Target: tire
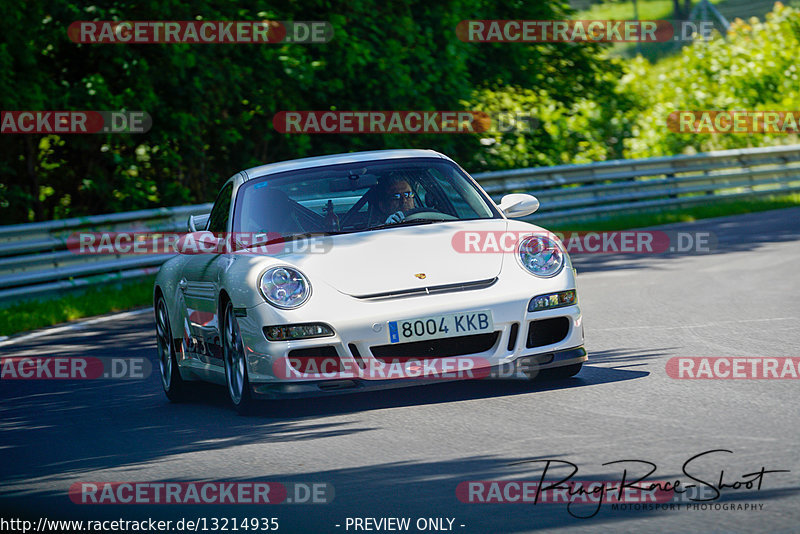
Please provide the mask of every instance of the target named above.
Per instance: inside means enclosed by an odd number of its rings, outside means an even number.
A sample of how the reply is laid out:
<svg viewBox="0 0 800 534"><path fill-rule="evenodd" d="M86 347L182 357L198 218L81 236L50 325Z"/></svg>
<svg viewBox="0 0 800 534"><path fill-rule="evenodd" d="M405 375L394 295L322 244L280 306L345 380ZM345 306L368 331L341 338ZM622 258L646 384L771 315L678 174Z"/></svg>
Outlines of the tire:
<svg viewBox="0 0 800 534"><path fill-rule="evenodd" d="M156 303L155 312L157 343L162 386L168 399L173 402L180 402L186 399L187 393L187 384L182 378L179 372L168 312L165 300L160 295Z"/></svg>
<svg viewBox="0 0 800 534"><path fill-rule="evenodd" d="M246 361L238 323L234 313L232 303L228 302L224 311L223 328L223 356L227 391L232 404L238 413L242 415L248 415L252 413L255 406L255 401L250 390Z"/></svg>
<svg viewBox="0 0 800 534"><path fill-rule="evenodd" d="M574 376L579 373L583 366L583 362L578 363L566 366L543 370L539 372L538 376L533 379L539 381L556 380L569 378Z"/></svg>

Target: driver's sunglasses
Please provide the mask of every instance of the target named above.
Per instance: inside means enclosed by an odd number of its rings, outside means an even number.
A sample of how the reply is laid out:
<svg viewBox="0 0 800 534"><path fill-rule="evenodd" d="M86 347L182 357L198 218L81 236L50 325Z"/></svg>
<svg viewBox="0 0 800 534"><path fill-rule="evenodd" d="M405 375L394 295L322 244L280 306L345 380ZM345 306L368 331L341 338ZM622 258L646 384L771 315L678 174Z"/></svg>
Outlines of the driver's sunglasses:
<svg viewBox="0 0 800 534"><path fill-rule="evenodd" d="M395 193L390 196L395 200L399 200L404 198L409 199L407 198L412 198L416 195L411 191L405 191L407 192Z"/></svg>

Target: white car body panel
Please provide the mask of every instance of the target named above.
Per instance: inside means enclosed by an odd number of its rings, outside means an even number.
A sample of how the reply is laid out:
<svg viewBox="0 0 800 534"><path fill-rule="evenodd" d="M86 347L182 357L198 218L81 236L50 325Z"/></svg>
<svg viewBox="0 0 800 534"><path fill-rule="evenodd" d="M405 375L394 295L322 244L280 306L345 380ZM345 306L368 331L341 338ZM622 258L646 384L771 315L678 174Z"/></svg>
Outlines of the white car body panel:
<svg viewBox="0 0 800 534"><path fill-rule="evenodd" d="M505 254L471 254L467 262L464 254L454 250L451 241L455 232L470 229L505 231L508 221L499 219L481 221L445 222L427 226L400 227L370 232L337 236L330 251L324 254L309 254L302 257L286 257L286 261L297 266L312 279L322 280L346 295L362 296L395 290L401 290L488 279L498 276L503 264ZM425 273L426 277L421 279L414 277L415 273ZM365 257L364 250L369 250L369 255Z"/></svg>

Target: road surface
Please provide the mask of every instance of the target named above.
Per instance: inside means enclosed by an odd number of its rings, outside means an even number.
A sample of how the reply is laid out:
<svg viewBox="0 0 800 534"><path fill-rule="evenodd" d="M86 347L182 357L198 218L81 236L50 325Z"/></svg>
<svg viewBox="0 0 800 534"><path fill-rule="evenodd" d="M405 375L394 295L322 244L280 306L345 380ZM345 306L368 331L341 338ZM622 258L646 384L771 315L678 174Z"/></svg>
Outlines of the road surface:
<svg viewBox="0 0 800 534"><path fill-rule="evenodd" d="M667 360L683 357L800 357L800 209L789 209L671 226L670 231L713 232L717 249L707 254L575 255L589 361L577 378L537 385L491 381L471 381L268 405L252 417L241 417L228 407L223 388L203 385L191 403L171 405L163 396L157 372L143 380L41 381L1 381L0 504L3 519L205 519L210 530L212 518L278 518L278 532L354 532L379 526L364 518L409 518L409 532L435 527L463 533L554 531L603 532L608 531L797 532L800 524L800 416L797 380L680 380L667 375ZM761 487L723 488L721 498L701 506L684 502L674 510L640 506L614 510L611 503L567 507L566 503L464 503L457 498L456 489L462 481L539 481L548 460L547 480L568 476L567 461L578 469L572 480L619 481L627 468L628 481L650 461L658 469L649 479L691 483L683 468L705 483L691 491L728 484L760 478ZM328 484L329 504L74 504L66 494L73 483L90 481L266 481L284 484ZM127 314L0 343L1 356L39 356L156 357L152 313Z"/></svg>

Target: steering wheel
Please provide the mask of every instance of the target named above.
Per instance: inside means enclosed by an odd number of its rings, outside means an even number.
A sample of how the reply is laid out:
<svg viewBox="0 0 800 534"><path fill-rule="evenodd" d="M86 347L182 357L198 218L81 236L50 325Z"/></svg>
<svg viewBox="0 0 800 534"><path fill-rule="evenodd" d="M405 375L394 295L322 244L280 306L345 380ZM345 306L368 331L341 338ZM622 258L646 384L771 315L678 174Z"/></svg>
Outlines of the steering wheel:
<svg viewBox="0 0 800 534"><path fill-rule="evenodd" d="M452 220L457 220L458 218L452 215L433 210L428 207L421 207L408 210L405 214L405 221L413 221L421 219L427 219L447 221Z"/></svg>

